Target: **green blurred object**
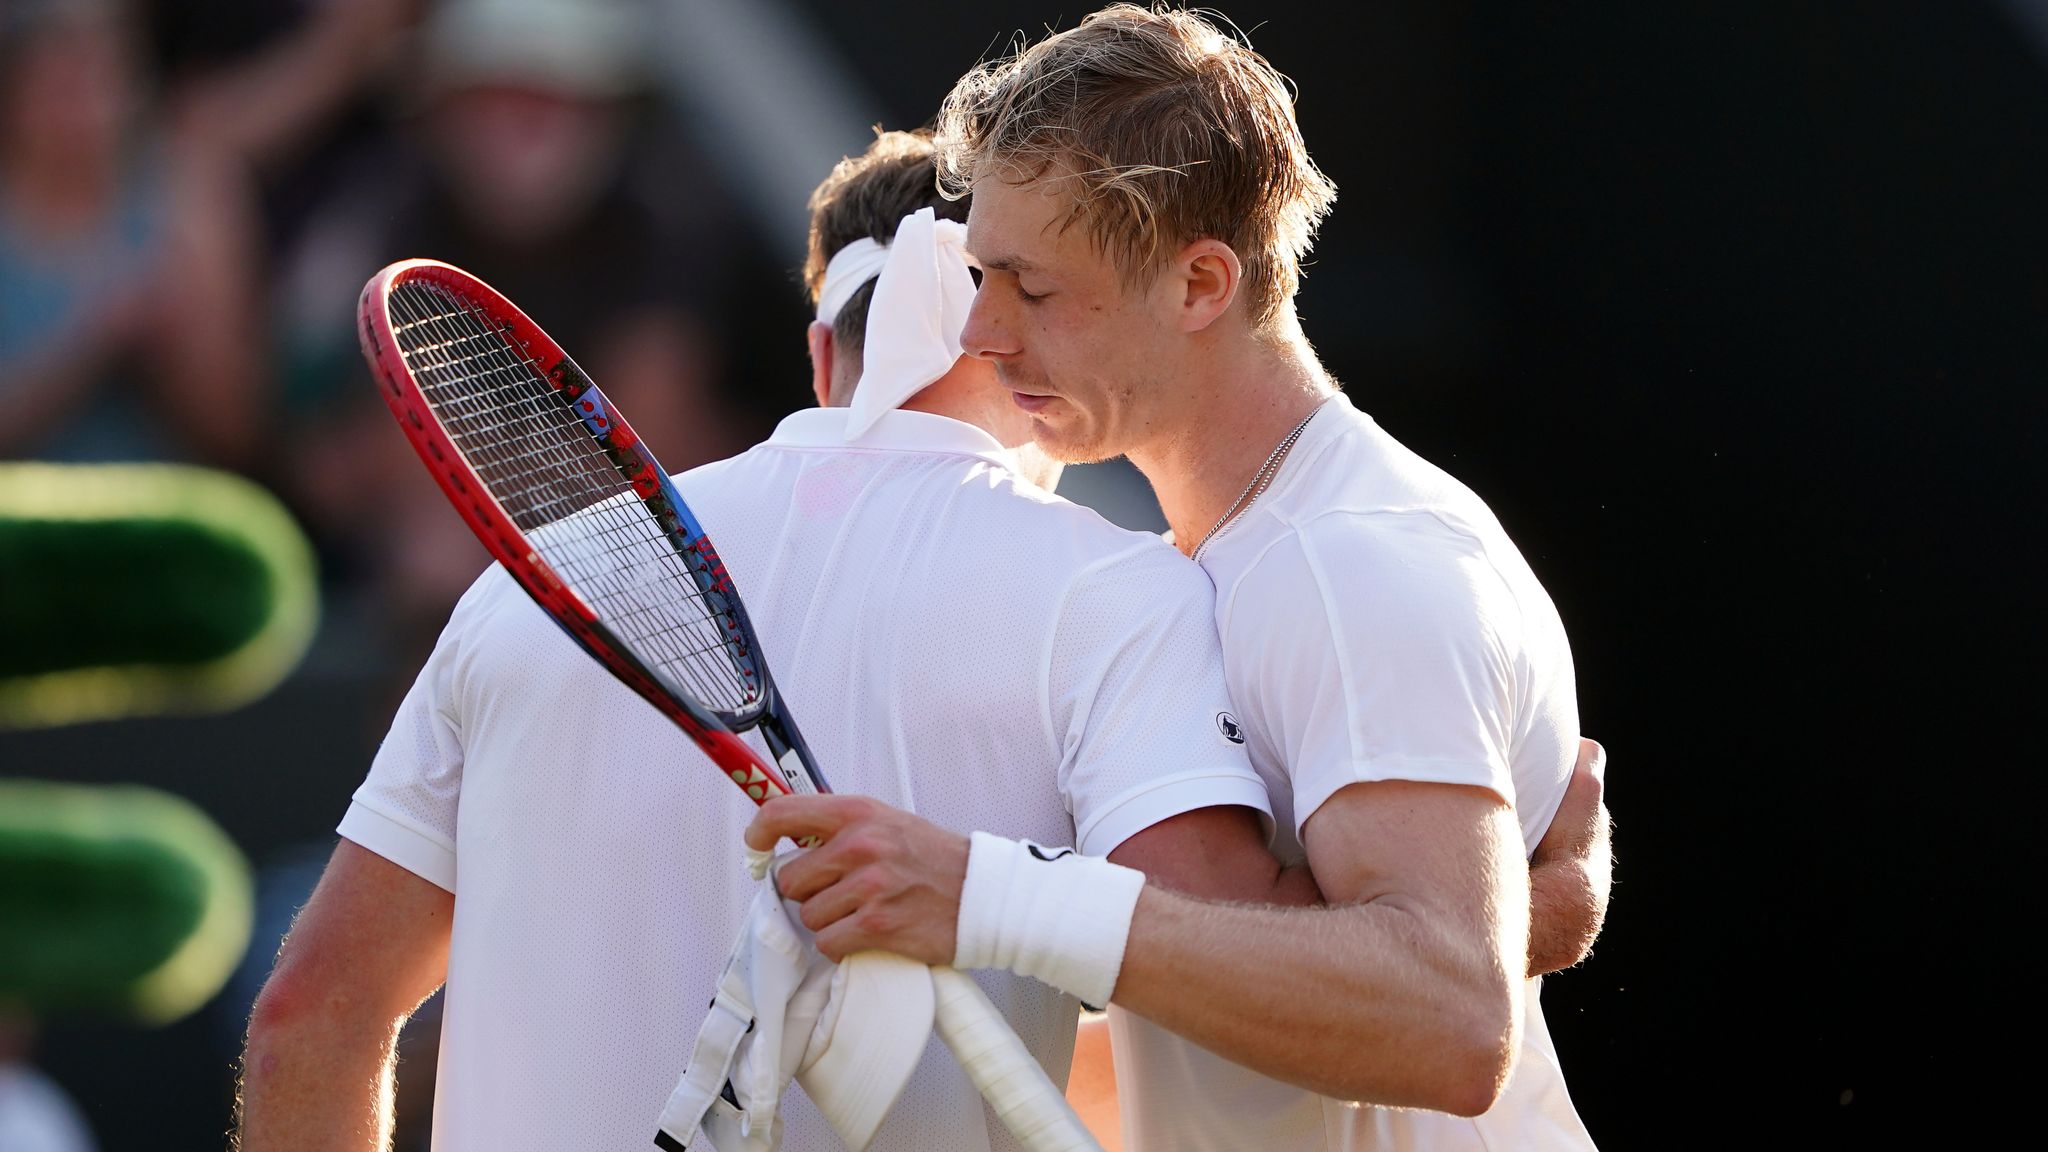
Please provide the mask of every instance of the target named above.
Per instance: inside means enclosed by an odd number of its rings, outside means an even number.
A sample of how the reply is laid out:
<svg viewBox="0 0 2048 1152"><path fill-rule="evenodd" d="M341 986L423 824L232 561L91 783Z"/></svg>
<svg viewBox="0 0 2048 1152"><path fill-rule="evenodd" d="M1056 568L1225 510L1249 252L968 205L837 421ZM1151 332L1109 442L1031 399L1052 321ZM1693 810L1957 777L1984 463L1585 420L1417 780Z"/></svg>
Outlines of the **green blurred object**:
<svg viewBox="0 0 2048 1152"><path fill-rule="evenodd" d="M312 636L318 612L314 556L302 531L273 495L232 474L188 466L0 464L0 729L168 713L226 711L265 695L296 666Z"/></svg>
<svg viewBox="0 0 2048 1152"><path fill-rule="evenodd" d="M138 786L86 786L0 778L0 976L0 1004L21 1005L38 1015L83 1011L151 1024L165 1024L190 1013L220 990L250 943L254 885L246 860L222 830L194 805L169 793Z"/></svg>

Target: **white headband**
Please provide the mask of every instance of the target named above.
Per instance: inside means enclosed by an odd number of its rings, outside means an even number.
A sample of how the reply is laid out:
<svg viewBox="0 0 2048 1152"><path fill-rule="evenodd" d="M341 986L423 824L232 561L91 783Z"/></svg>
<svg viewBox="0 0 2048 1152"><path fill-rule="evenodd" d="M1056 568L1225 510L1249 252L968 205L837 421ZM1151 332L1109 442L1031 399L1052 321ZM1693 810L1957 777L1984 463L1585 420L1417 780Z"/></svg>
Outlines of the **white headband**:
<svg viewBox="0 0 2048 1152"><path fill-rule="evenodd" d="M887 262L889 249L873 239L862 237L841 248L828 263L819 296L815 318L819 323L831 324L853 294L863 285L877 277Z"/></svg>
<svg viewBox="0 0 2048 1152"><path fill-rule="evenodd" d="M875 244L872 252L856 253L843 270L847 287L838 292L842 258L855 248L874 243L863 239L841 250L828 265L826 291L821 294L820 320L827 320L822 304L831 299L834 313L868 276L862 269L879 257L879 273L869 308L863 350L863 373L853 395L845 439L858 440L885 412L893 410L949 371L962 352L959 339L976 292L965 250L966 227L958 222L938 220L930 207L904 217L887 249Z"/></svg>

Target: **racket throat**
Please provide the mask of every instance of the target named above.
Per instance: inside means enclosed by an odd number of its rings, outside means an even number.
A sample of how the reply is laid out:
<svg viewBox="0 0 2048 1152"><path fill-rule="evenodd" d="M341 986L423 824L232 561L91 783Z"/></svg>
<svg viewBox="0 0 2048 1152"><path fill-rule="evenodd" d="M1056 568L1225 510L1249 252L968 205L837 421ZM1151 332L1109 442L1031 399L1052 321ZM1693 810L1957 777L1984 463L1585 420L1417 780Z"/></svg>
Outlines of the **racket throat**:
<svg viewBox="0 0 2048 1152"><path fill-rule="evenodd" d="M814 794L818 791L800 754L794 747L785 747L778 751L776 762L784 780L792 793L799 795Z"/></svg>

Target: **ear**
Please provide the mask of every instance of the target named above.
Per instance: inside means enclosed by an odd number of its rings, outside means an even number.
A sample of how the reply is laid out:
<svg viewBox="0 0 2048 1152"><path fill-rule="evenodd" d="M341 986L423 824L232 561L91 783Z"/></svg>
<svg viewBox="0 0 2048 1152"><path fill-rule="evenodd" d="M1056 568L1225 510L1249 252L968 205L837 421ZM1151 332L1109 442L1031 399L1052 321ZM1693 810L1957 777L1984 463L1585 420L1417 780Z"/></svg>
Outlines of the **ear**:
<svg viewBox="0 0 2048 1152"><path fill-rule="evenodd" d="M829 408L833 355L832 330L831 325L814 321L808 326L807 341L812 372L813 393L818 405Z"/></svg>
<svg viewBox="0 0 2048 1152"><path fill-rule="evenodd" d="M1177 287L1179 299L1174 301L1180 327L1187 332L1203 331L1231 306L1241 283L1242 265L1233 249L1222 241L1212 238L1202 238L1191 242L1181 250L1169 271L1169 280Z"/></svg>

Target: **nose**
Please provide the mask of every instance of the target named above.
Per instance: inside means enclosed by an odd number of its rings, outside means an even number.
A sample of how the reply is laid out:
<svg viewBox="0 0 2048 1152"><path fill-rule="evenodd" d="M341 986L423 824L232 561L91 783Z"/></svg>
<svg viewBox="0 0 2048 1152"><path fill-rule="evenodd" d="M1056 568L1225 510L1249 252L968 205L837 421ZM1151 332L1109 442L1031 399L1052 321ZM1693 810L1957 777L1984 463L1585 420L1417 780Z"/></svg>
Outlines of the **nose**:
<svg viewBox="0 0 2048 1152"><path fill-rule="evenodd" d="M1014 355L1020 350L1010 327L998 313L998 307L993 299L995 293L985 290L977 292L961 333L961 344L964 352L981 359L1000 362L1005 357Z"/></svg>

